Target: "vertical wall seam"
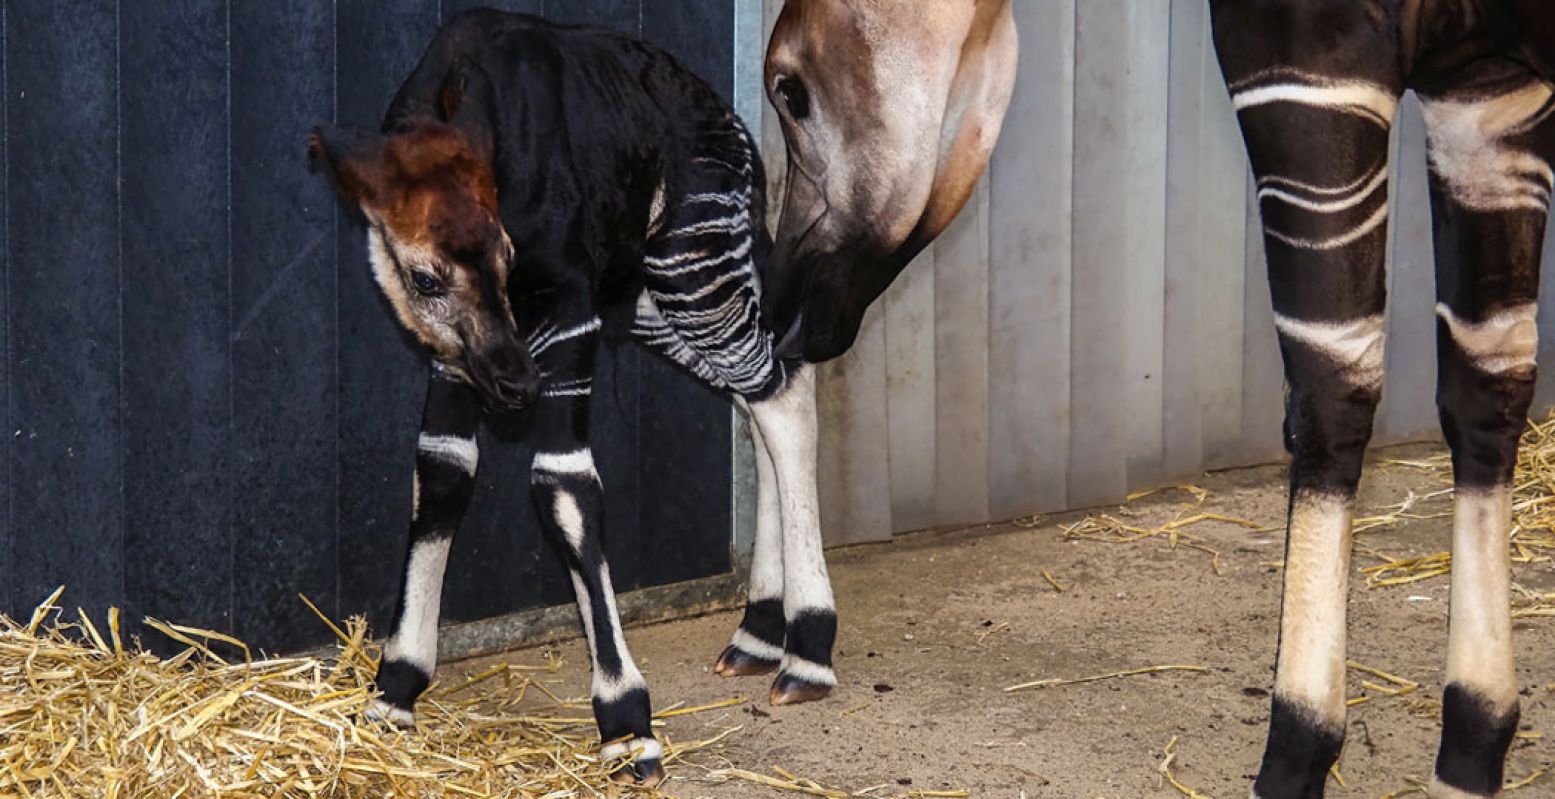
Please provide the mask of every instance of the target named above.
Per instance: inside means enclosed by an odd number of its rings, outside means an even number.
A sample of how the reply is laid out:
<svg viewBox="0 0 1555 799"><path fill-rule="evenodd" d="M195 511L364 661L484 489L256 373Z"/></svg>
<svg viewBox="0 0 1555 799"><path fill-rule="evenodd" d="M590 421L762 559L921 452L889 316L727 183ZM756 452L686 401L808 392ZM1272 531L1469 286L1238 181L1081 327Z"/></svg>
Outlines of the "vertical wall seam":
<svg viewBox="0 0 1555 799"><path fill-rule="evenodd" d="M124 261L122 136L123 132L122 104L122 3L115 1L115 171L117 303L117 360L118 364L116 433L118 446L119 540L118 556L119 560L120 596L130 605L128 591L128 571L124 563L128 525L126 515L125 456L126 440L124 425L126 417L124 346Z"/></svg>
<svg viewBox="0 0 1555 799"><path fill-rule="evenodd" d="M233 181L232 86L233 61L231 11L231 0L225 3L226 68L225 108L227 188L226 235L227 286L227 317L225 342L227 349L227 374L228 406L225 467L225 475L228 560L227 628L229 633L236 631L236 587L237 555L235 471L236 414L235 383L235 341L230 332L234 330L233 272L233 224L234 204Z"/></svg>
<svg viewBox="0 0 1555 799"><path fill-rule="evenodd" d="M1069 141L1070 178L1068 189L1070 202L1069 237L1069 296L1066 302L1069 306L1067 346L1069 350L1067 389L1068 398L1066 418L1070 420L1066 425L1065 435L1068 439L1065 455L1064 473L1065 505L1069 504L1074 491L1071 482L1074 476L1075 428L1072 420L1077 398L1075 394L1074 368L1076 351L1073 278L1077 252L1076 239L1074 232L1074 208L1077 197L1075 174L1077 170L1075 146L1079 133L1078 118L1080 75L1080 1L1071 5L1071 32L1072 37L1070 78Z"/></svg>
<svg viewBox="0 0 1555 799"><path fill-rule="evenodd" d="M11 280L12 267L9 228L9 113L10 109L8 79L8 5L4 0L0 0L0 98L4 103L4 112L0 114L0 193L5 199L3 217L0 222L4 232L3 250L6 306L4 319L0 321L6 327L5 352L7 378L5 387L6 421L8 428L15 425L13 394L14 379L10 372L13 350L12 338L10 334ZM14 494L12 486L12 465L14 437L11 430L4 430L4 445L6 509L7 550L6 561L14 576L15 562ZM0 608L14 608L14 580L11 575L5 575L7 585L0 589Z"/></svg>
<svg viewBox="0 0 1555 799"><path fill-rule="evenodd" d="M339 619L342 597L341 549L342 545L341 514L341 494L343 467L340 454L341 417L340 300L339 280L341 203L329 204L331 223L334 280L333 285L334 319L335 323L332 339L334 350L334 454L333 458L335 479L334 503L335 515L332 533L335 540L334 587L334 616ZM339 35L338 0L331 0L331 40L332 98L331 121L339 124Z"/></svg>

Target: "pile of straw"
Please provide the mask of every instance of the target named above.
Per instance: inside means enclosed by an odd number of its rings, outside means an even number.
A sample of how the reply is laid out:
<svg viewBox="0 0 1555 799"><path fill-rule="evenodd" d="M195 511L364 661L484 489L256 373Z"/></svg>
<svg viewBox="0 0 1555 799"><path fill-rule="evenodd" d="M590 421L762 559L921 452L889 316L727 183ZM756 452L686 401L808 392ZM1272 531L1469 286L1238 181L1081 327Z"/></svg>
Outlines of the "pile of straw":
<svg viewBox="0 0 1555 799"><path fill-rule="evenodd" d="M598 741L587 703L557 698L541 680L563 666L557 659L538 666L500 664L455 684L434 686L418 705L418 728L407 733L363 718L377 657L361 618L345 625L336 656L252 659L243 643L218 633L147 620L148 625L188 647L174 657L162 659L122 642L116 612L101 629L78 609L72 621L56 605L58 591L23 624L0 615L0 797L105 797L109 799L197 797L368 797L479 796L549 799L650 794L648 790L612 784L608 776L619 764L597 759ZM680 745L665 739L667 763L719 739ZM242 661L224 659L208 645L218 640L245 653ZM729 706L669 710L663 717Z"/></svg>

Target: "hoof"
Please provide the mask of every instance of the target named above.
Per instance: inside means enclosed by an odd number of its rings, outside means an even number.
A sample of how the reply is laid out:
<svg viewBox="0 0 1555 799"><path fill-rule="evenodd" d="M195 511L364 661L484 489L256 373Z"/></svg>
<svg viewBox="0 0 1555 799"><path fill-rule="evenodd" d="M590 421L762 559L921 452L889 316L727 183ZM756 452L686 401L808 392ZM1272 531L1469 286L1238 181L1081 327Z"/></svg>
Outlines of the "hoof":
<svg viewBox="0 0 1555 799"><path fill-rule="evenodd" d="M773 683L770 693L770 703L775 706L791 705L821 700L830 695L833 684L809 681L786 673L780 675Z"/></svg>
<svg viewBox="0 0 1555 799"><path fill-rule="evenodd" d="M601 749L601 757L607 760L611 760L633 754L634 759L625 764L612 774L612 780L623 783L634 783L643 787L655 787L664 781L663 752L661 745L653 738L639 738L629 741L610 744Z"/></svg>
<svg viewBox="0 0 1555 799"><path fill-rule="evenodd" d="M373 699L364 714L368 720L386 723L400 729L407 730L414 729L415 725L414 716L411 711L388 703L380 699Z"/></svg>
<svg viewBox="0 0 1555 799"><path fill-rule="evenodd" d="M721 654L714 668L715 673L724 677L738 677L770 674L778 669L780 661L756 657L734 645L730 645Z"/></svg>

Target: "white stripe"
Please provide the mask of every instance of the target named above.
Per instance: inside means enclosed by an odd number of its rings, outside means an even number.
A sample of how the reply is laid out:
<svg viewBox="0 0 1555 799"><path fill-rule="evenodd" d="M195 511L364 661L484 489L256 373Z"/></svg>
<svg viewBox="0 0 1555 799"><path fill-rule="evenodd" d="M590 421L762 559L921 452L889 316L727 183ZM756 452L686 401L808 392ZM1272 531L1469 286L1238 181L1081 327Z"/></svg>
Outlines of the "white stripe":
<svg viewBox="0 0 1555 799"><path fill-rule="evenodd" d="M600 758L606 760L613 760L624 757L631 753L636 753L634 759L650 760L661 759L663 754L662 746L655 739L645 738L636 738L628 741L617 742L605 745L600 751Z"/></svg>
<svg viewBox="0 0 1555 799"><path fill-rule="evenodd" d="M531 357L537 357L554 345L567 340L599 330L601 325L600 321L597 317L588 321L563 330L552 332L547 335L540 336L538 340L530 344Z"/></svg>
<svg viewBox="0 0 1555 799"><path fill-rule="evenodd" d="M1446 322L1454 342L1469 358L1477 369L1490 374L1500 374L1519 367L1530 367L1535 364L1538 344L1538 333L1536 321L1537 303L1530 302L1503 309L1478 322L1471 322L1458 318L1444 302L1436 306L1437 315Z"/></svg>
<svg viewBox="0 0 1555 799"><path fill-rule="evenodd" d="M585 448L569 452L536 452L532 462L532 470L556 474L568 474L588 476L598 479L598 475L590 449Z"/></svg>
<svg viewBox="0 0 1555 799"><path fill-rule="evenodd" d="M1511 637L1510 594L1511 567L1508 540L1511 524L1511 492L1507 486L1485 490L1457 489L1454 498L1449 634L1446 681L1459 684L1489 701L1497 712L1508 712L1519 700Z"/></svg>
<svg viewBox="0 0 1555 799"><path fill-rule="evenodd" d="M805 659L792 654L785 654L780 667L782 674L794 677L816 685L835 686L837 682L834 671L828 667Z"/></svg>
<svg viewBox="0 0 1555 799"><path fill-rule="evenodd" d="M553 519L561 530L568 544L576 554L581 551L584 535L584 521L581 509L575 497L569 492L563 489L557 489L553 500L552 509Z"/></svg>
<svg viewBox="0 0 1555 799"><path fill-rule="evenodd" d="M1276 103L1291 103L1311 107L1328 109L1368 119L1384 127L1389 127L1396 111L1398 102L1392 91L1378 84L1362 81L1332 80L1310 75L1304 83L1276 83L1238 90L1233 97L1234 106L1238 110Z"/></svg>
<svg viewBox="0 0 1555 799"><path fill-rule="evenodd" d="M435 435L423 433L418 440L418 452L429 456L437 460L454 465L462 469L466 474L473 475L476 471L478 463L478 447L475 440L451 435Z"/></svg>
<svg viewBox="0 0 1555 799"><path fill-rule="evenodd" d="M1464 101L1422 97L1422 108L1427 130L1428 153L1433 172L1442 179L1453 199L1468 209L1482 211L1527 210L1543 212L1548 208L1550 187L1555 178L1548 163L1537 155L1506 143L1546 119L1555 107L1549 104L1555 89L1545 82L1533 82L1510 92Z"/></svg>
<svg viewBox="0 0 1555 799"><path fill-rule="evenodd" d="M411 548L406 569L403 604L398 626L384 645L384 658L408 662L429 677L434 673L437 656L437 628L443 579L451 538L445 537L417 541Z"/></svg>
<svg viewBox="0 0 1555 799"><path fill-rule="evenodd" d="M1368 386L1380 383L1384 362L1384 317L1380 314L1343 322L1306 321L1275 313L1276 328L1281 335L1319 351L1342 369L1351 383Z"/></svg>
<svg viewBox="0 0 1555 799"><path fill-rule="evenodd" d="M784 651L781 647L775 646L754 636L742 628L737 628L731 639L731 644L748 654L761 659L771 661L780 661L784 655Z"/></svg>
<svg viewBox="0 0 1555 799"><path fill-rule="evenodd" d="M1275 688L1275 694L1314 713L1322 724L1342 724L1345 717L1345 658L1347 591L1351 535L1351 510L1347 498L1322 494L1302 493L1292 498L1288 538Z"/></svg>
<svg viewBox="0 0 1555 799"><path fill-rule="evenodd" d="M1341 235L1326 239L1311 239L1289 235L1265 226L1265 230L1269 236L1290 246L1305 249L1323 251L1338 249L1349 245L1371 233L1386 221L1388 214L1388 206L1384 203L1379 206L1374 213L1357 227Z"/></svg>
<svg viewBox="0 0 1555 799"><path fill-rule="evenodd" d="M632 658L623 634L608 565L602 563L600 567L600 578L609 621L612 641L622 667L621 673L615 676L605 675L598 666L596 649L595 665L593 671L592 697L608 703L614 702L632 690L646 688L646 682Z"/></svg>
<svg viewBox="0 0 1555 799"><path fill-rule="evenodd" d="M1359 189L1347 196L1343 196L1327 201L1313 201L1272 186L1260 188L1257 195L1261 199L1268 197L1308 210L1321 213L1333 213L1353 208L1374 194L1379 187L1386 183L1387 171L1379 169L1372 178ZM1312 193L1328 193L1320 190Z"/></svg>

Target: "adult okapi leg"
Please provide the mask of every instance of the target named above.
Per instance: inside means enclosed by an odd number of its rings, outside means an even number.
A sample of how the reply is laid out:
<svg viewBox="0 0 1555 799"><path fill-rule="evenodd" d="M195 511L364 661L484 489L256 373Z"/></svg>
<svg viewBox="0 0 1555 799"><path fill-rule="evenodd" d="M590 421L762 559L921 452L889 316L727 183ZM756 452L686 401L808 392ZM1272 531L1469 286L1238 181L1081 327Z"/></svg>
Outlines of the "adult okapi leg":
<svg viewBox="0 0 1555 799"><path fill-rule="evenodd" d="M837 624L835 605L822 548L816 481L816 413L813 366L804 366L791 371L787 384L771 398L750 403L752 415L771 458L782 528L783 611L785 622L784 650L779 672L770 690L771 703L781 705L825 698L837 681L831 664Z"/></svg>
<svg viewBox="0 0 1555 799"><path fill-rule="evenodd" d="M784 654L785 634L782 519L773 464L759 425L752 419L751 426L757 470L757 524L747 603L743 618L715 666L715 673L730 677L766 674L778 670ZM749 413L749 405L740 399L739 404Z"/></svg>
<svg viewBox="0 0 1555 799"><path fill-rule="evenodd" d="M1386 181L1389 130L1402 89L1396 60L1369 38L1375 32L1359 4L1343 3L1214 3L1216 43L1254 170L1267 248L1270 285L1287 384L1285 439L1292 461L1280 637L1268 740L1253 794L1261 799L1321 798L1328 771L1340 753L1345 731L1344 664L1352 505L1381 387L1387 198ZM1301 28L1285 16L1318 13L1307 26L1326 29L1323 42L1290 41L1291 30Z"/></svg>
<svg viewBox="0 0 1555 799"><path fill-rule="evenodd" d="M662 751L650 728L650 701L646 684L627 647L621 627L609 568L603 548L603 487L588 444L589 411L599 320L589 316L582 320L548 326L532 339L530 347L545 379L536 407L534 425L536 450L531 468L531 488L543 528L559 543L570 572L593 663L592 705L603 742L602 757L615 758L631 754L630 774L649 786L663 780Z"/></svg>
<svg viewBox="0 0 1555 799"><path fill-rule="evenodd" d="M1511 638L1509 537L1512 481L1519 441L1533 393L1536 369L1538 272L1551 186L1549 159L1555 155L1555 90L1516 67L1514 77L1488 87L1422 95L1428 137L1438 281L1438 402L1443 432L1452 451L1455 485L1450 625L1442 736L1430 793L1434 797L1492 797L1500 794L1505 756L1517 727L1519 705Z"/></svg>
<svg viewBox="0 0 1555 799"><path fill-rule="evenodd" d="M413 481L413 507L403 581L398 605L375 680L382 696L374 701L370 714L403 726L413 725L413 703L431 681L437 658L437 628L444 571L452 538L462 520L472 493L478 457L475 437L480 421L480 402L475 390L440 364L435 364L428 384Z"/></svg>

